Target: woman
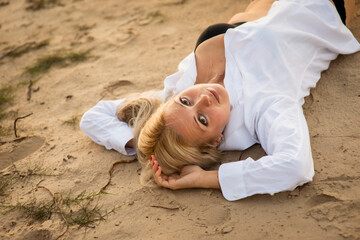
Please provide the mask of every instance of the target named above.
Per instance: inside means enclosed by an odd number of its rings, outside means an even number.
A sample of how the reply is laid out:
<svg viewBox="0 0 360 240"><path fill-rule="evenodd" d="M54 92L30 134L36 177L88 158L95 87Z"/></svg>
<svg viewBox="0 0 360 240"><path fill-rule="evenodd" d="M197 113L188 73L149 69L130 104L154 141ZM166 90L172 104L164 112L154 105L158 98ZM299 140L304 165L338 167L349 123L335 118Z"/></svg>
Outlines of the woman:
<svg viewBox="0 0 360 240"><path fill-rule="evenodd" d="M179 71L165 79L165 89L160 93L161 101L153 97L101 102L84 114L81 123L82 130L96 142L107 147L128 155L135 153L134 146L145 173L151 168L156 184L173 189L190 188L220 188L226 200L235 200L261 193L273 193L290 190L311 180L314 174L308 130L301 106L311 87L315 86L322 71L328 68L330 61L336 58L338 54L349 54L360 50L360 45L343 23L348 23L351 17L354 1L337 2L304 0L300 1L292 0L275 1L269 0L256 0L251 2L245 12L237 14L228 23L210 27L201 35L194 51L179 64ZM217 171L205 171L204 168L219 160L219 150L243 150L259 142L268 155L256 161L252 159L224 164Z"/></svg>

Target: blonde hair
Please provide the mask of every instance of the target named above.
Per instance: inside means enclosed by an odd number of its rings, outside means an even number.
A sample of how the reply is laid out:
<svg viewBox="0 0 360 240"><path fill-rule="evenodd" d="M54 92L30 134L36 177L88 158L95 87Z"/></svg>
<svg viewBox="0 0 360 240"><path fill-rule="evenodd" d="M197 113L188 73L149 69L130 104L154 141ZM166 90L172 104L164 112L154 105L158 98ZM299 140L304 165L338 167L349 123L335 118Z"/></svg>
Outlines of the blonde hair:
<svg viewBox="0 0 360 240"><path fill-rule="evenodd" d="M142 166L141 181L144 185L152 176L151 167L147 162L153 154L161 167L163 173L169 175L180 171L183 166L193 164L206 168L218 161L220 153L214 146L208 143L201 143L197 146L184 140L170 125L166 124L164 117L164 112L166 108L166 103L161 105L161 101L155 98L139 97L141 98L131 99L118 109L117 116L121 121L127 122L129 126L134 127L134 134L135 146L137 153L137 157Z"/></svg>

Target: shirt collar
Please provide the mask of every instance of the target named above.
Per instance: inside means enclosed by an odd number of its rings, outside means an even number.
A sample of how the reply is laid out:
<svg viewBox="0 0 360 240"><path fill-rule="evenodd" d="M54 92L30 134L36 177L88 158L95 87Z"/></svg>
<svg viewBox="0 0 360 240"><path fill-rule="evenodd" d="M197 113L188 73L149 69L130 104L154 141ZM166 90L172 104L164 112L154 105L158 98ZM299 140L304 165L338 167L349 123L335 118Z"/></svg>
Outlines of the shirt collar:
<svg viewBox="0 0 360 240"><path fill-rule="evenodd" d="M183 71L183 73L180 78L177 82L175 89L175 94L177 94L189 87L193 86L195 84L197 75L197 69L196 64L195 53L193 52L187 56L179 65L179 71Z"/></svg>

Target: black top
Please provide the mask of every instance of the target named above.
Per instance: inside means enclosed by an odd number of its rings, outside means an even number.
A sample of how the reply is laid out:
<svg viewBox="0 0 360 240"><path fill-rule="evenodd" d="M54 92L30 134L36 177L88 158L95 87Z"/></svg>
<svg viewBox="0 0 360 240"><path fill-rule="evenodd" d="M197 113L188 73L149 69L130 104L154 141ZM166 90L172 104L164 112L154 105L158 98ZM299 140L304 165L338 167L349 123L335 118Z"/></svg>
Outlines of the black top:
<svg viewBox="0 0 360 240"><path fill-rule="evenodd" d="M339 15L340 15L340 17L343 23L345 24L346 19L346 15L344 3L344 0L333 0L334 3Z"/></svg>
<svg viewBox="0 0 360 240"><path fill-rule="evenodd" d="M246 22L240 22L238 23L233 24L221 23L212 25L205 29L199 37L196 44L194 52L195 50L196 52L196 48L203 42L211 38L224 33L230 28L234 28Z"/></svg>

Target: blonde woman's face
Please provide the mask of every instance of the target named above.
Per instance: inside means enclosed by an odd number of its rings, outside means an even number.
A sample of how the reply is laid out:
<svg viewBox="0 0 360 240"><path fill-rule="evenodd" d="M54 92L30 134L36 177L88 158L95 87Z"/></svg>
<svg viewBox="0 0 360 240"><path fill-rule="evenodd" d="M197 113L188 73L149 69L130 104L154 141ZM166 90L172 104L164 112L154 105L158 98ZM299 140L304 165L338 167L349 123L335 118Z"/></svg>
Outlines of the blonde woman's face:
<svg viewBox="0 0 360 240"><path fill-rule="evenodd" d="M165 122L172 127L187 141L194 143L199 143L201 140L216 146L218 145L222 136L222 133L228 121L230 113L230 106L228 93L222 85L218 84L197 84L185 90L170 100L165 109Z"/></svg>

